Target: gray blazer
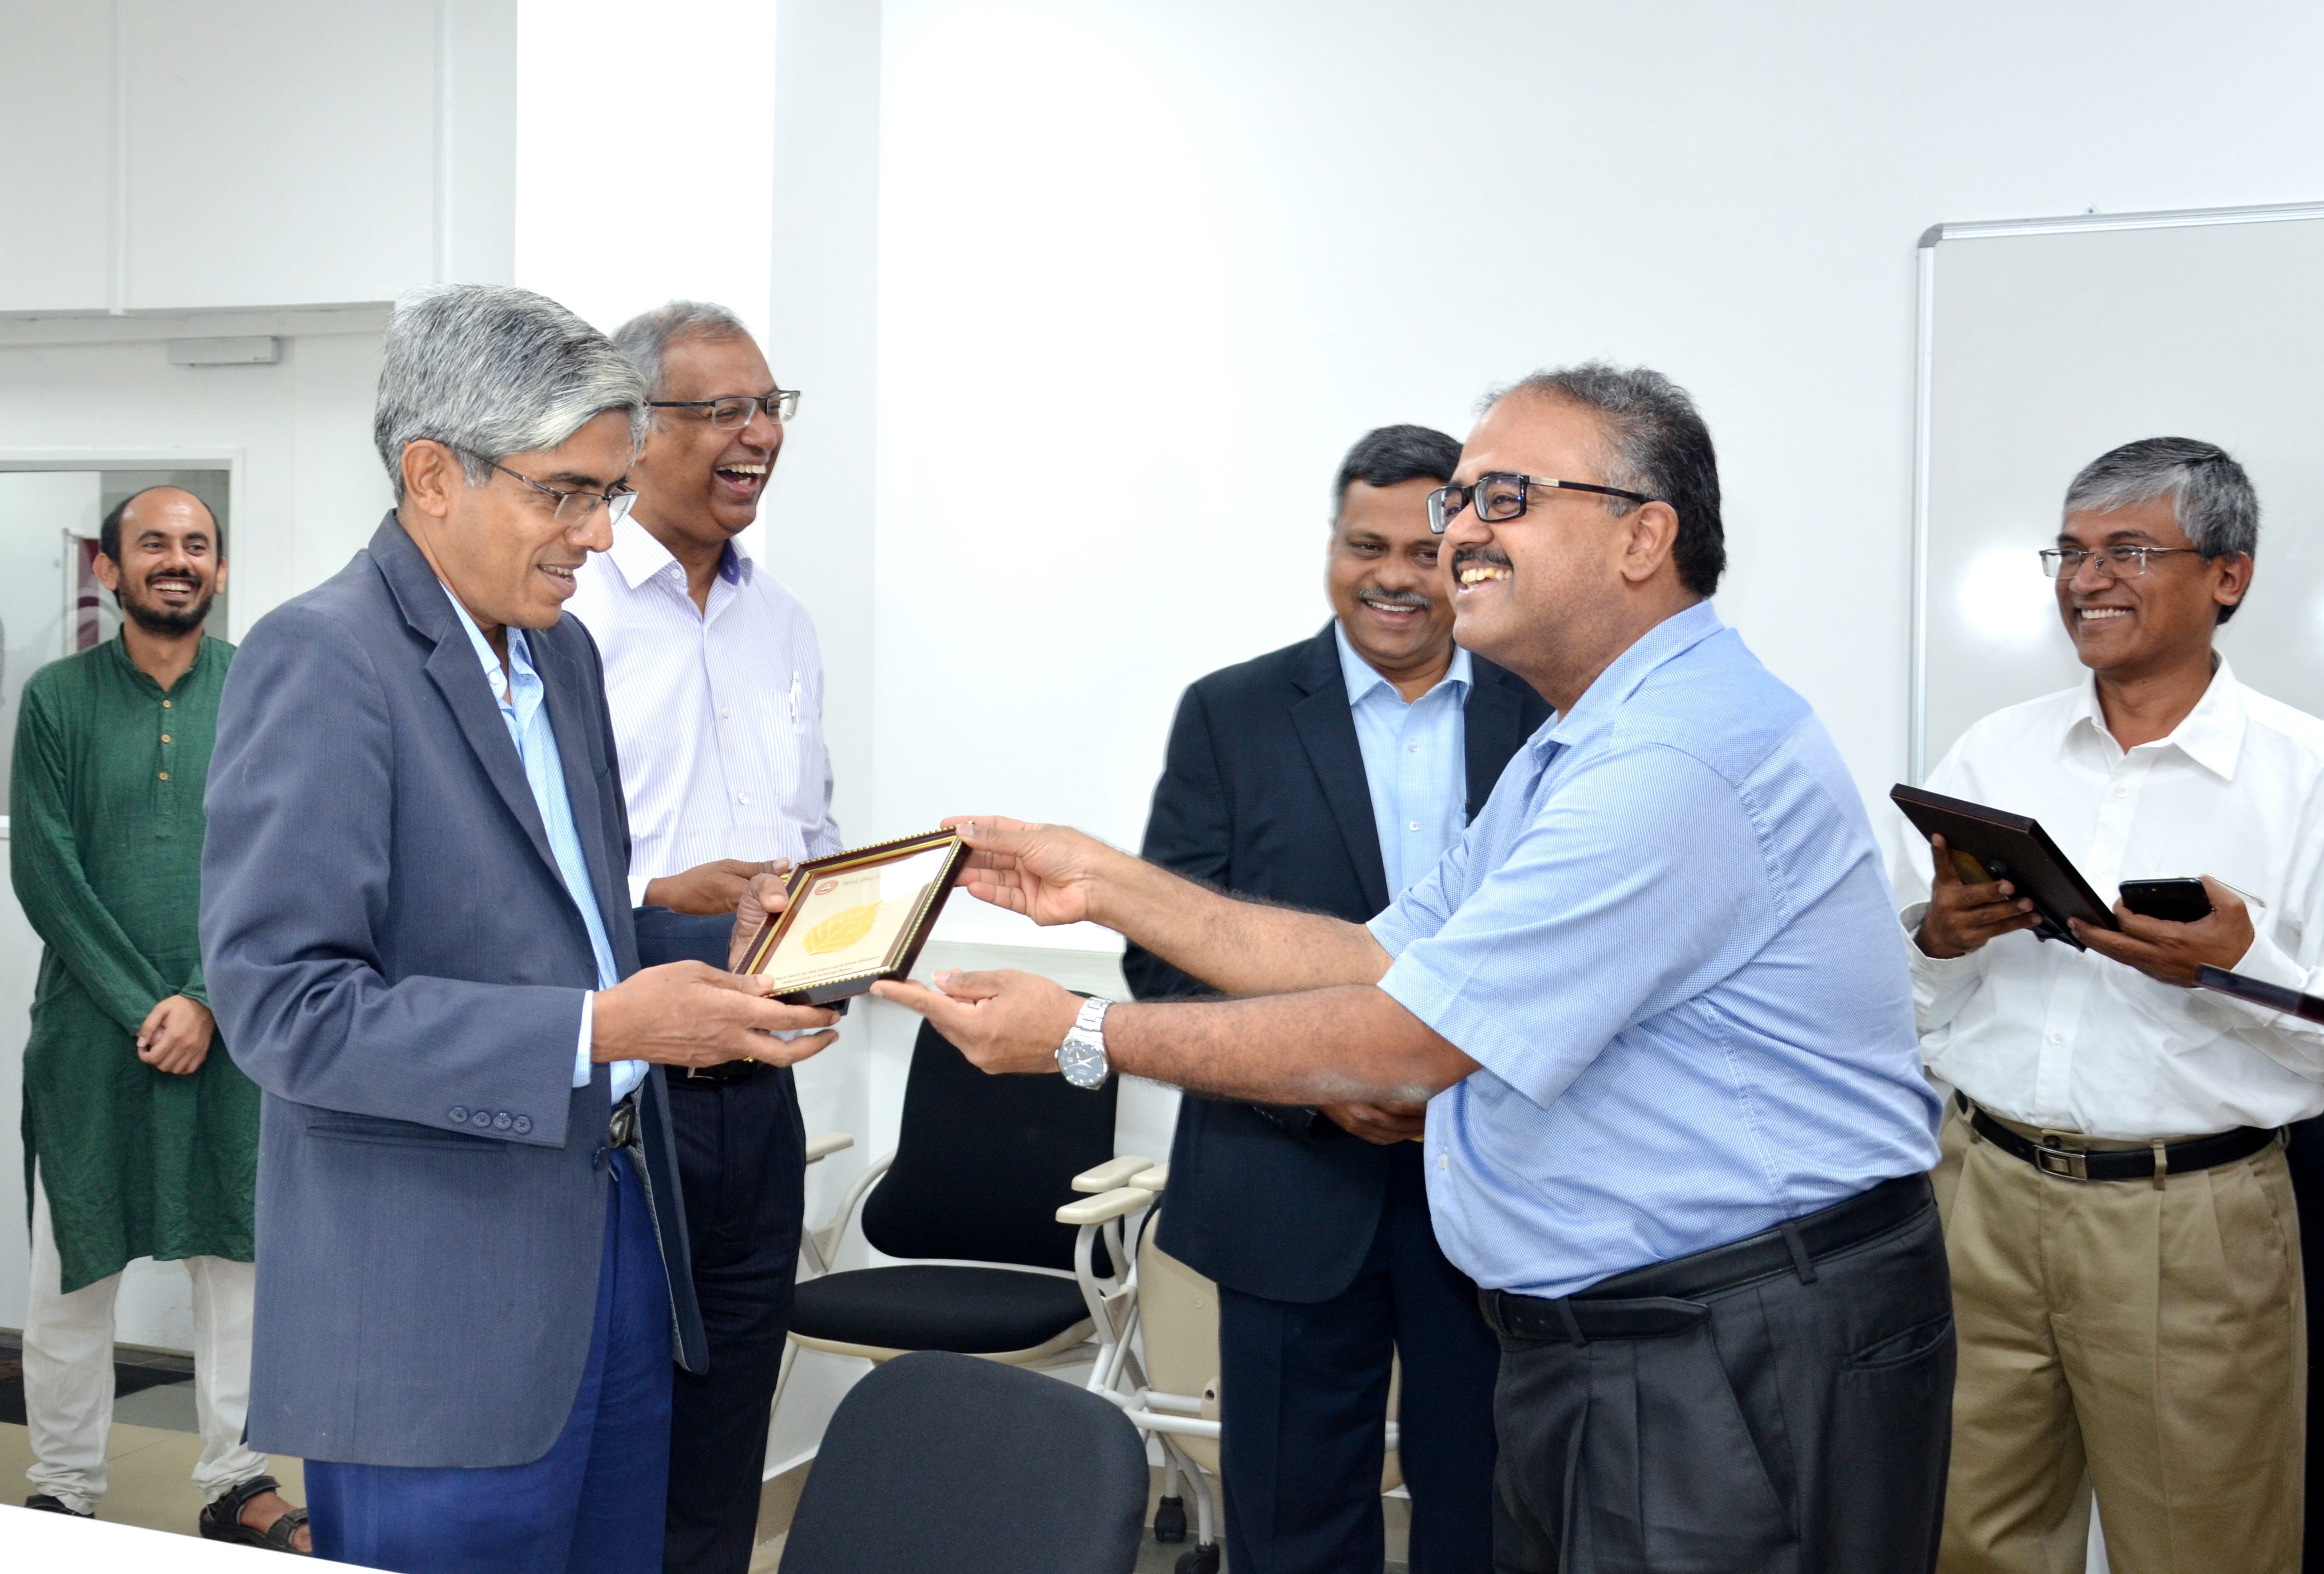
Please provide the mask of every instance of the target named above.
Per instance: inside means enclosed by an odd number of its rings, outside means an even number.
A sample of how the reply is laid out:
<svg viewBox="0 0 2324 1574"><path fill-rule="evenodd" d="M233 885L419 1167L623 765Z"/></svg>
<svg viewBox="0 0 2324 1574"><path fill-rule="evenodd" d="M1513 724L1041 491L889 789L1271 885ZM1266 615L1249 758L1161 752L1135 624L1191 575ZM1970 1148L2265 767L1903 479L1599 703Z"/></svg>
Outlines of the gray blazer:
<svg viewBox="0 0 2324 1574"><path fill-rule="evenodd" d="M208 791L201 929L206 978L225 1044L264 1094L257 1181L257 1300L248 1439L259 1450L317 1459L390 1466L488 1467L529 1462L547 1453L570 1413L590 1344L607 1202L608 1068L571 1087L583 996L597 980L588 933L562 883L521 762L469 640L432 570L392 512L344 571L262 619L241 647L223 695ZM598 655L588 631L572 617L529 635L602 916L624 977L638 967L626 884L630 837ZM659 1069L642 1088L650 1186L671 1290L674 1354L690 1370L706 1368Z"/></svg>

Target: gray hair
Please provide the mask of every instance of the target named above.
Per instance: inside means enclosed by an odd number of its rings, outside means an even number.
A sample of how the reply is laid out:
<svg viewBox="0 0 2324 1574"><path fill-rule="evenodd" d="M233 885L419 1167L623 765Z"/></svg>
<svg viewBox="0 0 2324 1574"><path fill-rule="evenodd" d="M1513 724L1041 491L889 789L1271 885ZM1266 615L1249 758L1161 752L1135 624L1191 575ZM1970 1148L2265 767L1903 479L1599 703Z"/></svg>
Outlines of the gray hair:
<svg viewBox="0 0 2324 1574"><path fill-rule="evenodd" d="M2244 467L2218 446L2195 439L2164 436L2119 446L2085 466L2069 484L2063 513L2107 512L2171 496L2175 522L2205 561L2233 556L2255 556L2261 513L2255 492ZM2227 622L2237 608L2227 604L2219 608L2218 622Z"/></svg>
<svg viewBox="0 0 2324 1574"><path fill-rule="evenodd" d="M613 342L644 378L654 398L664 392L663 364L669 347L685 338L697 337L719 340L751 337L747 327L733 311L718 304L675 299L630 319L613 333Z"/></svg>
<svg viewBox="0 0 2324 1574"><path fill-rule="evenodd" d="M514 453L556 448L599 414L621 411L631 422L632 452L644 440L647 391L643 379L605 336L567 308L537 293L508 286L452 284L413 291L400 299L385 336L374 424L374 440L400 504L404 492L401 459L409 443L429 438L456 450L469 484L483 485L490 477L489 465Z"/></svg>
<svg viewBox="0 0 2324 1574"><path fill-rule="evenodd" d="M1715 594L1726 564L1720 490L1715 451L1708 428L1687 391L1660 373L1643 367L1619 368L1600 361L1538 373L1487 397L1486 407L1518 392L1580 405L1600 416L1604 433L1604 483L1667 503L1679 520L1672 556L1682 584L1703 598ZM1608 512L1619 516L1639 505L1619 498L1603 499Z"/></svg>

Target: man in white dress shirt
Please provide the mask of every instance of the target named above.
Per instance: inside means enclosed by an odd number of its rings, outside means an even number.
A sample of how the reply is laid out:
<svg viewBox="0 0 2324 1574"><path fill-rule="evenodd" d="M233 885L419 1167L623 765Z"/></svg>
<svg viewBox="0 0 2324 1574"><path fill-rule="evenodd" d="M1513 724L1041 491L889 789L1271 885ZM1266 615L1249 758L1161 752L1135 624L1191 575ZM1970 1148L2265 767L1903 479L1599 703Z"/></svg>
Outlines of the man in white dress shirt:
<svg viewBox="0 0 2324 1574"><path fill-rule="evenodd" d="M2324 984L2324 723L2242 686L2212 642L2252 584L2259 507L2243 467L2210 443L2156 437L2110 451L2074 478L2054 548L2043 554L2088 683L1986 717L1967 732L1929 778L1932 790L2036 817L2101 894L2126 879L2201 875L2213 909L2198 922L2172 923L2115 909L2120 934L2076 924L2088 952L2035 940L2029 904L2006 882L1963 883L1944 854L1908 861L1898 879L1928 1068L1958 1091L1939 1176L1959 1321L1960 1368L1941 1570L2080 1569L2091 1486L2117 1574L2167 1570L2295 1571L2301 1567L2307 1364L2299 1232L2280 1128L2324 1110L2324 1031L2188 986L2205 962L2310 991Z"/></svg>
<svg viewBox="0 0 2324 1574"><path fill-rule="evenodd" d="M757 345L731 310L676 300L632 319L613 336L652 388L649 437L628 474L639 498L605 553L590 557L568 605L600 644L632 837L631 882L641 956L650 963L690 958L725 967L728 928L751 876L841 849L820 723L823 680L814 627L799 600L739 547L738 535L753 522L798 394L779 389ZM742 1574L752 1553L770 1407L780 1368L803 1209L803 1131L789 1072L743 1060L669 1081L696 1290L709 1346L709 1372L675 1375L665 1568L676 1574Z"/></svg>

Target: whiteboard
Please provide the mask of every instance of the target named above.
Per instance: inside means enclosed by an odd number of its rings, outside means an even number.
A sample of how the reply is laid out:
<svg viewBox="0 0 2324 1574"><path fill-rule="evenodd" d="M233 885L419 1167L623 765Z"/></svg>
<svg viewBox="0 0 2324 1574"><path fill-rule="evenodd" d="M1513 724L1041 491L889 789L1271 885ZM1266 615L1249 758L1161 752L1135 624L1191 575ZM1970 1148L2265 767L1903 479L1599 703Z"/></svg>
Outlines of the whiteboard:
<svg viewBox="0 0 2324 1574"><path fill-rule="evenodd" d="M1994 710L2072 685L2083 676L2034 555L2056 535L2066 485L2087 462L2126 441L2170 434L2218 443L2246 467L2260 498L2262 522L2254 586L2217 644L2243 682L2304 711L2324 714L2324 203L2298 206L1938 226L1922 239L1911 776L1918 783L1971 723Z"/></svg>

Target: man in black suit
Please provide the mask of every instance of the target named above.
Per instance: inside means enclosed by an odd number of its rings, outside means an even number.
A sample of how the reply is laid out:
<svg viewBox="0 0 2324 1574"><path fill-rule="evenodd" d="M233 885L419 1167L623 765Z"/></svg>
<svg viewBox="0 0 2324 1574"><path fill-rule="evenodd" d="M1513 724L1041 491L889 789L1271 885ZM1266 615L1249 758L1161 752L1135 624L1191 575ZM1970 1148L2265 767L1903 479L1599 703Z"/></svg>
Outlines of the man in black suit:
<svg viewBox="0 0 2324 1574"><path fill-rule="evenodd" d="M1265 1109L1188 1097L1182 1105L1158 1244L1220 1284L1222 1435L1229 1565L1244 1574L1378 1570L1384 1556L1379 1491L1392 1353L1402 1353L1401 1458L1413 1505L1409 1560L1414 1574L1483 1574L1490 1568L1496 1339L1479 1313L1474 1285L1443 1257L1430 1226L1419 1136L1424 1105ZM1200 679L1181 700L1142 850L1147 860L1227 889L1364 922L1430 870L1484 803L1508 759L1551 712L1521 679L1454 647L1448 585L1427 520L1426 494L1452 477L1461 445L1429 428L1402 425L1371 431L1349 452L1338 475L1326 579L1335 620L1314 637ZM1139 999L1204 993L1204 986L1132 946L1124 971Z"/></svg>

